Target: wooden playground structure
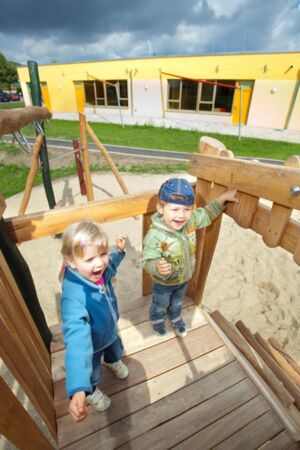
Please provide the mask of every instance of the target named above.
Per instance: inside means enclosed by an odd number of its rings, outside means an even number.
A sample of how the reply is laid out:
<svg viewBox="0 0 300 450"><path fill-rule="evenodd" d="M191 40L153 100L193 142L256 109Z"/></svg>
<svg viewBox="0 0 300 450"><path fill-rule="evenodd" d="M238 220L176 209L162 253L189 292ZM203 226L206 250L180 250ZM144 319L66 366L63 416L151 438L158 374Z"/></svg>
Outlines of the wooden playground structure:
<svg viewBox="0 0 300 450"><path fill-rule="evenodd" d="M144 218L142 240L149 227L151 215L155 212L157 199L156 191L143 194L129 195L104 201L92 201L85 204L3 219L5 200L0 198L1 238L8 245L0 249L0 355L9 370L22 387L46 426L52 438L47 438L4 381L0 377L0 432L19 449L68 449L72 450L115 449L212 449L298 449L300 439L300 367L273 338L267 340L257 333L252 334L243 322L231 323L218 311L208 312L201 304L205 284L216 246L222 221L222 215L207 228L197 232L196 270L190 283L183 314L189 330L186 339L178 339L171 329L163 339L153 334L148 318L149 298L151 291L151 280L145 272L142 277L143 298L120 300L120 313L119 329L125 349L125 359L130 371L129 379L116 381L105 369L101 386L112 399L112 406L104 413L98 413L89 407L89 415L85 421L75 424L67 413L68 401L65 390L64 349L60 323L48 330L34 292L34 285L30 286L29 301L21 285L21 272L29 272L26 263L20 260L16 244L62 232L70 223L86 218L102 223L140 215ZM300 224L291 218L293 209L300 211L300 157L292 156L281 166L239 160L218 141L203 138L200 142L199 152L192 155L188 172L196 178L195 188L196 206L203 206L229 186L237 187L239 204L228 204L225 212L241 227L249 229L261 236L264 244L270 247L281 247L293 255L295 263L300 265ZM261 203L260 199L271 201L271 208ZM11 260L10 255L15 252L17 260Z"/></svg>

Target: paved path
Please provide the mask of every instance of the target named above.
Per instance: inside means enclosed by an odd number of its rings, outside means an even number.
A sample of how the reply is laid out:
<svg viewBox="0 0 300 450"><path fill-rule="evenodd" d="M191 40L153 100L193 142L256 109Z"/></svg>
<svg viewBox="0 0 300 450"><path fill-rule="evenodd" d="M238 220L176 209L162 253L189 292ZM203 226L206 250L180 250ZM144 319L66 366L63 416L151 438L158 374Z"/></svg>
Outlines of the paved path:
<svg viewBox="0 0 300 450"><path fill-rule="evenodd" d="M286 130L270 128L256 127L246 125L241 127L240 132L239 131L239 125L222 123L211 121L190 121L163 119L156 119L149 117L139 117L139 118L128 116L129 117L123 116L123 123L129 125L150 125L158 127L173 128L188 130L194 130L203 132L216 133L228 135L234 135L244 137L249 137L288 142L300 143L300 130ZM91 123L94 122L101 122L106 123L121 124L121 120L119 115L109 115L105 114L105 117L97 114L86 114L87 121ZM78 121L78 113L54 113L52 118L59 119L74 120Z"/></svg>

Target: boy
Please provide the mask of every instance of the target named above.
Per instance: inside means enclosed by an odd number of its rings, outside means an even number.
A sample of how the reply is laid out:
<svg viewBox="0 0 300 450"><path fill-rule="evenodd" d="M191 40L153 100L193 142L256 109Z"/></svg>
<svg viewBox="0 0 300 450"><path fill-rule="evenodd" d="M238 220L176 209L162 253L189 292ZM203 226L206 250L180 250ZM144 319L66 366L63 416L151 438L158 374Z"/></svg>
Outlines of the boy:
<svg viewBox="0 0 300 450"><path fill-rule="evenodd" d="M172 178L163 183L159 191L158 197L157 212L152 217L152 225L145 238L142 262L143 268L150 273L153 281L153 295L150 310L150 317L154 331L162 337L166 334L164 319L165 313L170 320L176 334L181 337L187 336L186 326L181 317L182 305L188 283L193 274L195 262L196 238L195 230L209 225L224 209L224 205L226 201L238 202L235 188L226 191L204 208L193 209L194 199L194 192L188 180L177 178Z"/></svg>

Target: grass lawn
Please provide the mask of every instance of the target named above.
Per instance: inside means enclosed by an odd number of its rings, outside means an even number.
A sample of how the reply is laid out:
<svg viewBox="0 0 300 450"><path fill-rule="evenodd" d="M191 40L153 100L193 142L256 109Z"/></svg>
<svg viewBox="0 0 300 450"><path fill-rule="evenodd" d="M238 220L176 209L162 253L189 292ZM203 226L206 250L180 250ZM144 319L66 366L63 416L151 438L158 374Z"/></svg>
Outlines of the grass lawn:
<svg viewBox="0 0 300 450"><path fill-rule="evenodd" d="M14 109L21 108L25 106L24 101L15 101L11 102L1 102L0 105L0 109Z"/></svg>
<svg viewBox="0 0 300 450"><path fill-rule="evenodd" d="M112 124L92 123L91 125L96 134L103 143L107 144L187 152L197 152L198 142L201 135L205 135L213 137L224 143L228 149L232 150L236 156L245 156L286 160L290 155L300 154L300 145L298 144L242 137L240 142L236 136L232 136L208 133L201 133L197 131L178 130L178 129L148 126L124 126ZM1 163L0 168L0 190L5 198L23 191L29 170L26 166L19 164L9 164ZM53 120L45 123L46 137L70 139L79 139L79 125L77 121ZM188 164L180 163L176 165L153 165L141 166L137 165L127 168L119 166L119 170L134 173L170 173L178 171L187 171ZM51 176L52 180L69 175L74 175L77 171L72 164L69 168L51 170ZM0 142L0 152L15 154L23 151L18 148ZM24 134L34 136L36 132L29 126L23 129ZM99 166L92 166L90 170L110 170L108 166ZM35 185L42 183L42 178L39 172L35 180ZM4 106L12 105L9 103Z"/></svg>
<svg viewBox="0 0 300 450"><path fill-rule="evenodd" d="M98 137L104 144L120 145L153 149L169 150L185 152L193 152L197 151L199 138L203 135L214 137L224 143L226 147L234 152L235 156L245 156L286 160L288 156L300 153L300 144L243 137L239 141L238 136L222 135L220 134L160 127L147 126L127 125L123 128L121 125L102 123L90 123L91 126ZM54 120L45 123L45 129L47 137L70 139L79 139L79 121ZM34 135L33 127L25 127L22 131L27 135Z"/></svg>

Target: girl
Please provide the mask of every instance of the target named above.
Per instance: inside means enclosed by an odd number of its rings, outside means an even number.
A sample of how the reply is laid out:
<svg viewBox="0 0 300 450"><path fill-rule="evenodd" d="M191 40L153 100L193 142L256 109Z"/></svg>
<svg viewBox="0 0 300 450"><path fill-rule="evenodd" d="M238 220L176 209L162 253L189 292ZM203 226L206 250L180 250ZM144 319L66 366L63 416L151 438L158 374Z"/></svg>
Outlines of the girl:
<svg viewBox="0 0 300 450"><path fill-rule="evenodd" d="M116 239L116 248L109 254L108 239L106 235L97 224L89 221L82 221L73 224L66 229L63 234L61 252L64 258L61 307L64 341L66 349L65 363L66 371L66 385L67 393L70 399L69 412L75 421L83 420L87 415L87 410L85 403L94 405L97 411L104 411L109 408L111 401L107 395L100 391L97 385L101 378L101 359L103 355L104 363L118 378L123 379L128 376L128 368L122 361L123 346L117 331L117 322L119 315L116 297L111 282L112 277L116 274L116 270L125 255L126 235L118 235Z"/></svg>

